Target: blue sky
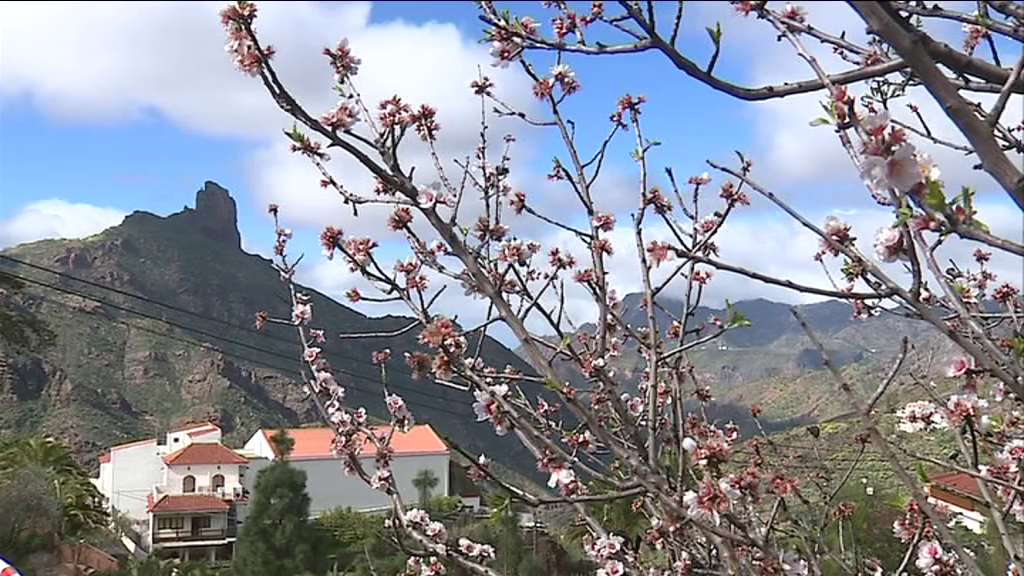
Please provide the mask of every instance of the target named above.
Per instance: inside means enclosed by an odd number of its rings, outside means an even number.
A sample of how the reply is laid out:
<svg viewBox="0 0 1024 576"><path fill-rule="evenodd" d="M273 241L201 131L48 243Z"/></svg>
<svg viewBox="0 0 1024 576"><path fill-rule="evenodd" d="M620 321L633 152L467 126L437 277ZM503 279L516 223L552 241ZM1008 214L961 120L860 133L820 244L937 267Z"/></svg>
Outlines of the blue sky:
<svg viewBox="0 0 1024 576"><path fill-rule="evenodd" d="M346 221L348 211L318 188L308 166L282 152L280 129L290 124L257 84L231 68L215 13L222 3L75 4L9 3L0 8L0 241L0 245L55 235L73 236L92 233L136 209L167 215L189 204L206 179L228 187L239 204L239 227L249 250L267 253L274 239L264 210L268 200L282 204L287 224L296 229L295 249L317 254L317 228L328 223L359 229L367 223ZM819 222L828 214L846 215L866 228L859 236L866 242L890 216L872 204L830 128L810 128L807 123L819 114L818 94L762 103L740 103L682 75L656 53L568 59L584 89L568 101L566 113L577 121L580 147L589 152L605 134L617 99L626 92L646 95L645 136L664 142L649 158L655 180L671 165L680 181L707 170L705 158L735 165L733 150L741 150L755 161L755 177ZM346 35L365 62L356 83L382 98L398 91L414 105L427 98L442 113L442 135L458 143L445 149L453 158L471 153L477 109L465 90L479 63L523 106L536 106L521 75L490 69L485 47L477 44L483 26L472 2L294 3L265 5L257 25L265 41L278 45L278 68L301 97L309 96L314 114L330 104L329 72L318 50ZM725 31L723 52L715 74L743 85L805 79L811 72L766 25L734 16L726 2L688 4L679 50L703 65L712 49L704 28L720 21ZM820 286L825 282L810 258L816 241L762 202L736 216L722 258ZM635 167L627 152L634 146L631 133L615 141L600 201L615 207L622 223L635 203ZM1020 227L990 179L956 154L933 152L948 179L978 187L1002 229ZM548 171L553 154L565 157L563 145L551 134L517 127L516 168L529 184ZM355 281L336 268L319 261L304 276L322 290L339 295ZM842 3L809 3L810 18L836 34L853 21ZM716 289L718 298L791 297L750 283L727 280ZM918 99L937 133L955 137L938 108ZM515 3L515 12L535 15L548 30L550 14L537 3ZM636 284L628 266L617 269L624 291ZM816 52L831 69L845 68L824 50ZM340 180L361 186L363 175L347 171ZM955 25L943 33L956 43L960 33ZM537 55L538 68L550 66L550 56ZM859 25L848 30L851 39L864 35ZM64 39L59 48L50 44L52 36Z"/></svg>
<svg viewBox="0 0 1024 576"><path fill-rule="evenodd" d="M179 127L155 111L121 120L51 118L24 95L3 99L0 116L0 177L4 192L0 201L0 220L10 219L27 204L50 197L126 211L143 210L165 215L193 202L195 190L208 178L228 188L239 203L240 228L248 239L268 238L262 206L251 200L244 161L253 148L250 142L237 138L215 138ZM580 58L572 62L585 87L584 93L570 102L569 110L574 118L599 120L579 123L581 140L597 143L609 126L605 120L625 86L642 85L635 91L650 98L645 114L657 120L658 132L651 135L667 144L654 154L686 159L672 163L680 175L705 171L703 156L728 160L731 149L749 146L742 104L718 96L708 88L674 74L665 59L652 53L617 59ZM403 21L415 24L437 21L455 24L467 37L477 38L482 27L472 2L384 2L373 5L371 23ZM564 150L556 140L536 155L543 160L538 169L547 170L547 159ZM632 138L625 138L613 163L628 169L631 165L625 151ZM697 37L685 46L691 53L707 51L707 38ZM744 72L724 64L718 69L727 75Z"/></svg>

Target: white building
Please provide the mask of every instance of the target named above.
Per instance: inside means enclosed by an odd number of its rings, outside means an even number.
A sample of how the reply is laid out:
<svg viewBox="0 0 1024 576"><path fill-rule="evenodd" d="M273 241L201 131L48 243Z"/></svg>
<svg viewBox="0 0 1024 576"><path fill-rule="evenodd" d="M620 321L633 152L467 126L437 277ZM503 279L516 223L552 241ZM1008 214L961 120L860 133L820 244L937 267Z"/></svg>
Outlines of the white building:
<svg viewBox="0 0 1024 576"><path fill-rule="evenodd" d="M269 440L276 430L258 430L240 451L222 445L220 428L210 423L168 432L162 445L154 438L115 446L100 457L99 477L92 480L118 514L129 520L136 533L130 535L129 549L139 546L143 552L185 560L226 561L232 558L235 540L248 512L248 502L260 470L279 457ZM367 486L359 477L345 475L340 459L332 454L333 431L327 427L287 429L295 445L287 460L292 466L306 472L312 517L342 506L361 511L385 510L392 506L388 496ZM396 433L392 439L393 458L390 469L400 491L411 505L419 495L413 480L426 469L437 479L432 496L447 496L457 491L469 510L480 509L479 494L472 489L452 488L449 449L429 425L418 425L407 433ZM365 470L373 474L376 452L374 444L367 439L359 456ZM389 427L376 427L375 434L388 434Z"/></svg>
<svg viewBox="0 0 1024 576"><path fill-rule="evenodd" d="M984 528L989 515L985 502L976 478L969 475L957 472L953 472L934 477L926 487L929 503L945 505L954 514L950 524L959 523L971 531L979 534L984 532Z"/></svg>
<svg viewBox="0 0 1024 576"><path fill-rule="evenodd" d="M145 550L162 556L213 561L226 561L231 559L240 507L244 509L247 493L245 487L249 460L221 444L221 429L214 424L202 424L168 432L162 445L153 438L116 446L100 457L99 477L93 480L112 508L131 522L136 532L131 539Z"/></svg>
<svg viewBox="0 0 1024 576"><path fill-rule="evenodd" d="M370 488L358 477L345 475L341 460L332 453L333 432L329 427L289 429L285 430L294 442L294 448L287 458L291 465L306 472L308 493L311 501L311 516L317 516L332 509L348 507L360 511L374 511L388 509L391 505L390 498L382 492ZM432 492L433 496L446 496L450 495L449 476L449 449L429 425L416 425L407 433L396 433L392 439L393 456L391 471L399 491L409 503L414 502L418 491L412 481L424 470L429 470L439 482ZM263 457L270 461L279 457L269 440L277 430L260 430L256 432L245 445L244 452ZM363 467L371 475L375 469L376 447L367 439L359 456ZM389 427L375 427L376 435L386 434L390 431Z"/></svg>

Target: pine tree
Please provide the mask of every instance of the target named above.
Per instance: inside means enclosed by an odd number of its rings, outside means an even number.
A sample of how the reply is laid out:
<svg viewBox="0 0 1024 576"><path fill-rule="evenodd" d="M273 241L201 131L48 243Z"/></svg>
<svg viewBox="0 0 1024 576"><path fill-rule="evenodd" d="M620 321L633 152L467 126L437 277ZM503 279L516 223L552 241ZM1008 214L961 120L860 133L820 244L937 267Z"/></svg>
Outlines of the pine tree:
<svg viewBox="0 0 1024 576"><path fill-rule="evenodd" d="M234 572L240 576L319 575L325 573L327 561L320 544L323 540L309 519L310 499L306 491L306 473L289 465L286 458L294 442L281 430L271 440L280 457L258 473L249 515L246 519L241 532L233 565Z"/></svg>

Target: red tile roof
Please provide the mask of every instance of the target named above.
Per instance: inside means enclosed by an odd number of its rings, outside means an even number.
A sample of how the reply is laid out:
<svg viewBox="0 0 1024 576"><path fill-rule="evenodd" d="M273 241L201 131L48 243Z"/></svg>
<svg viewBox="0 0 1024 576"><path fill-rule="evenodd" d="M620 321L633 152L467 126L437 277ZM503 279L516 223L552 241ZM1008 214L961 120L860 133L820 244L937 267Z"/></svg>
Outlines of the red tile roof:
<svg viewBox="0 0 1024 576"><path fill-rule="evenodd" d="M227 512L230 508L229 504L214 496L204 495L190 495L165 495L154 502L151 495L149 499L149 511L153 513L179 513L202 512Z"/></svg>
<svg viewBox="0 0 1024 576"><path fill-rule="evenodd" d="M326 427L308 428L286 429L290 438L294 440L294 448L288 460L305 460L334 458L331 448L334 436L333 430ZM414 426L408 433L395 433L392 439L391 446L396 456L407 455L445 454L449 452L448 448L428 423ZM367 437L359 454L364 457L372 457L376 455L376 448ZM378 436L390 433L390 426L379 426L371 429ZM264 436L270 444L270 437L277 431L273 430L261 430Z"/></svg>
<svg viewBox="0 0 1024 576"><path fill-rule="evenodd" d="M936 487L947 491L981 501L983 500L983 496L980 490L977 479L967 474L956 472L936 476L932 478L931 484Z"/></svg>
<svg viewBox="0 0 1024 576"><path fill-rule="evenodd" d="M223 464L245 464L249 461L230 449L218 443L192 443L185 447L167 455L163 459L167 465L200 465Z"/></svg>

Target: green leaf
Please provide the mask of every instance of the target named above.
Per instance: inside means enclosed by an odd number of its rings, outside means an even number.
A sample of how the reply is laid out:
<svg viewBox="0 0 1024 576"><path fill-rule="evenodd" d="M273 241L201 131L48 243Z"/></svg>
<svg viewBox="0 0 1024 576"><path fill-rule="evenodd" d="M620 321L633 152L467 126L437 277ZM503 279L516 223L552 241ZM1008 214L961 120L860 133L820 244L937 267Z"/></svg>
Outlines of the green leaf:
<svg viewBox="0 0 1024 576"><path fill-rule="evenodd" d="M820 126L825 125L831 125L831 120L823 117L819 117L811 121L809 124L812 127Z"/></svg>
<svg viewBox="0 0 1024 576"><path fill-rule="evenodd" d="M511 497L507 496L499 503L493 507L490 515L490 519L495 520L499 519L507 513L511 511Z"/></svg>
<svg viewBox="0 0 1024 576"><path fill-rule="evenodd" d="M729 320L728 326L731 328L747 327L752 326L752 322L744 317L741 313L735 312L733 316Z"/></svg>
<svg viewBox="0 0 1024 576"><path fill-rule="evenodd" d="M1017 337L1012 340L1012 345L1013 351L1017 358L1024 361L1024 337Z"/></svg>
<svg viewBox="0 0 1024 576"><path fill-rule="evenodd" d="M705 29L716 48L720 46L722 35L722 30L720 22L716 22L716 25L714 29L707 27Z"/></svg>
<svg viewBox="0 0 1024 576"><path fill-rule="evenodd" d="M819 104L828 118L832 120L833 122L836 121L835 112L833 106L824 102L819 102Z"/></svg>
<svg viewBox="0 0 1024 576"><path fill-rule="evenodd" d="M727 299L726 303L727 307L727 317L726 328L736 328L752 326L752 322L745 318L740 312L735 310L730 302Z"/></svg>
<svg viewBox="0 0 1024 576"><path fill-rule="evenodd" d="M927 484L929 481L929 476L926 471L922 463L919 462L916 467L916 472L918 477L921 482Z"/></svg>
<svg viewBox="0 0 1024 576"><path fill-rule="evenodd" d="M903 225L907 223L912 218L913 214L913 210L908 207L902 207L897 212L897 225Z"/></svg>
<svg viewBox="0 0 1024 576"><path fill-rule="evenodd" d="M283 130L284 134L293 142L297 144L301 144L305 141L305 137L303 133L298 128L297 124L293 124L292 128L289 130Z"/></svg>
<svg viewBox="0 0 1024 576"><path fill-rule="evenodd" d="M927 191L923 199L924 206L935 211L942 212L947 209L947 204L945 196L940 183L936 181L929 181L927 185Z"/></svg>

